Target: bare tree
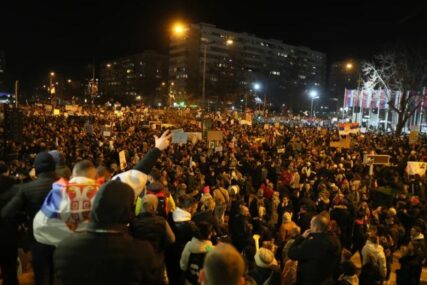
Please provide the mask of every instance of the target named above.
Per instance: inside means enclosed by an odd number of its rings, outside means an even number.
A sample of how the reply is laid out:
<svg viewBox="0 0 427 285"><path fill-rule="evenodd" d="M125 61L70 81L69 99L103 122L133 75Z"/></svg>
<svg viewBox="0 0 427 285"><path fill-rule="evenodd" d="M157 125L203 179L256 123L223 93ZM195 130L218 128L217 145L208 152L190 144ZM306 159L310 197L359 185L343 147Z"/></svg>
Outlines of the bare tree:
<svg viewBox="0 0 427 285"><path fill-rule="evenodd" d="M380 88L384 90L388 103L389 108L397 114L397 122L394 135L399 136L407 122L421 106L424 99L423 88L427 86L427 62L425 58L418 53L407 51L400 52L393 52L377 55L372 62L362 62L362 71L364 79L363 88L370 90ZM396 95L400 91L400 98L396 103Z"/></svg>

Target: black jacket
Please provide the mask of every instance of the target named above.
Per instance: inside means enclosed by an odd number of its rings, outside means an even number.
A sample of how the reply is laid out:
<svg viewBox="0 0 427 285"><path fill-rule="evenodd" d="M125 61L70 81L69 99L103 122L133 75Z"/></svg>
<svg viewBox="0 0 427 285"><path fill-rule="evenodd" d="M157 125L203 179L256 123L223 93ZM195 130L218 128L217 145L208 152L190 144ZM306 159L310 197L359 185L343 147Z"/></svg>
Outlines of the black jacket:
<svg viewBox="0 0 427 285"><path fill-rule="evenodd" d="M12 244L17 242L17 222L13 220L9 219L10 220L5 220L0 217L0 245L8 244ZM0 213L3 208L14 196L17 192L16 188L14 188L14 183L15 181L11 178L0 174Z"/></svg>
<svg viewBox="0 0 427 285"><path fill-rule="evenodd" d="M164 253L166 246L170 245L172 242L169 240L166 229L166 225L167 221L163 217L148 213L142 213L133 220L130 225L130 231L133 236L138 239L143 240L150 242L157 254L158 253Z"/></svg>
<svg viewBox="0 0 427 285"><path fill-rule="evenodd" d="M25 184L21 185L18 191L11 201L2 209L2 218L5 220L11 220L15 219L20 216L22 212L25 214L29 227L31 235L30 239L33 239L32 229L32 225L34 217L40 209L46 197L52 188L52 184L55 182L56 178L55 172L50 172L46 173L41 173L36 180L29 182Z"/></svg>
<svg viewBox="0 0 427 285"><path fill-rule="evenodd" d="M288 251L288 256L290 259L297 260L298 262L297 284L309 285L310 284L322 284L333 278L333 274L339 263L341 248L339 241L336 237L327 233L313 233L306 239L301 236L297 238Z"/></svg>

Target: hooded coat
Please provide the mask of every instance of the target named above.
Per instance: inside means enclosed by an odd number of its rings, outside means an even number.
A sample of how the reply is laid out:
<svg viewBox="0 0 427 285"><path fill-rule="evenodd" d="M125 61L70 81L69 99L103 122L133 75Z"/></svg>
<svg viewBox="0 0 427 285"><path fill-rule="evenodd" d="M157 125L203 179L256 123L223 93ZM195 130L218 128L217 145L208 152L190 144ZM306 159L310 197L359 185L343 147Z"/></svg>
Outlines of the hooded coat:
<svg viewBox="0 0 427 285"><path fill-rule="evenodd" d="M130 220L133 214L134 192L130 186L119 181L110 181L102 186L95 197L91 214L91 222L86 233L75 233L61 242L56 249L54 257L55 271L58 283L62 285L73 284L83 285L88 284L159 284L161 280L162 268L158 263L152 246L146 241L133 239L128 233L126 225Z"/></svg>

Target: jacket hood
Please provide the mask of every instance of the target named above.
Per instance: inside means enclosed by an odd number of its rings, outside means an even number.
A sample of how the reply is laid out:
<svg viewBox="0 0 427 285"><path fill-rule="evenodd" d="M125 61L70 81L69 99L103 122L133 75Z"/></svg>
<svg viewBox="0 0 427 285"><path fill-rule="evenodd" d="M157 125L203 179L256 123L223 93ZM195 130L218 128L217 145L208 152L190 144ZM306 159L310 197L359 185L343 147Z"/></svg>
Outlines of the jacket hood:
<svg viewBox="0 0 427 285"><path fill-rule="evenodd" d="M173 213L173 221L176 222L183 222L190 221L191 219L191 214L188 212L182 209L177 207Z"/></svg>
<svg viewBox="0 0 427 285"><path fill-rule="evenodd" d="M213 245L211 241L209 240L200 240L194 237L189 242L189 249L191 253L196 253L194 254L201 253L205 253L209 251L213 248Z"/></svg>
<svg viewBox="0 0 427 285"><path fill-rule="evenodd" d="M94 199L91 215L92 222L97 228L109 227L115 225L125 225L131 220L133 213L132 209L134 198L134 193L131 187L128 185L119 181L110 181L102 185Z"/></svg>

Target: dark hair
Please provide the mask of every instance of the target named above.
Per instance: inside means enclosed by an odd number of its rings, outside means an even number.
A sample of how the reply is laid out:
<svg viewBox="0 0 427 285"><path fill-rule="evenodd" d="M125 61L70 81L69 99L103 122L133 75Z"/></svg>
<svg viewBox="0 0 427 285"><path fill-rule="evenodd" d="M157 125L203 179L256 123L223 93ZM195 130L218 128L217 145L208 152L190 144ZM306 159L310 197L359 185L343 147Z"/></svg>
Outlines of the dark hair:
<svg viewBox="0 0 427 285"><path fill-rule="evenodd" d="M194 234L195 237L200 240L209 240L212 233L212 225L206 222L201 222L197 224L197 229Z"/></svg>
<svg viewBox="0 0 427 285"><path fill-rule="evenodd" d="M178 201L179 207L184 208L182 209L187 209L191 207L192 206L198 202L195 199L189 195L186 194L179 197Z"/></svg>

